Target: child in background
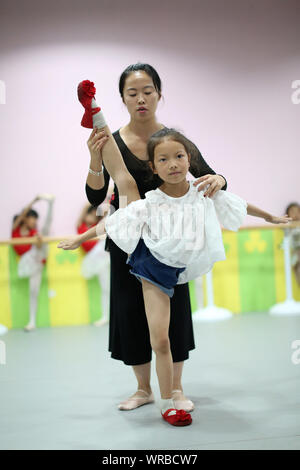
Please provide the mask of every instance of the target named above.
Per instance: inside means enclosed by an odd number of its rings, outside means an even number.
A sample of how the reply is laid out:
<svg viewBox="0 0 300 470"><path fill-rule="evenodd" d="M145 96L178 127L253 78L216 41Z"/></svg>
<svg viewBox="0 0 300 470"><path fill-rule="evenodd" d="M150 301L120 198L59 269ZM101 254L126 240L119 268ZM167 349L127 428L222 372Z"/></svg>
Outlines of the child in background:
<svg viewBox="0 0 300 470"><path fill-rule="evenodd" d="M82 210L77 223L77 233L80 234L84 233L90 228L96 225L100 221L100 217L96 215L97 207L94 207L87 203ZM90 240L85 242L81 245L84 251L87 253L98 243L98 240Z"/></svg>
<svg viewBox="0 0 300 470"><path fill-rule="evenodd" d="M53 212L53 204L55 197L49 194L40 194L27 206L23 210L21 214L14 216L13 221L12 234L12 238L27 237L37 236L39 242L34 245L29 244L19 245L12 245L17 254L21 256L18 265L18 276L21 278L29 278L30 303L29 307L30 313L29 323L23 328L27 332L31 331L36 328L36 317L39 293L42 276L43 267L46 262L48 251L48 244L42 242L42 236L49 235ZM38 200L46 200L48 204L48 208L44 224L40 234L39 235L37 227L38 213L32 207Z"/></svg>
<svg viewBox="0 0 300 470"><path fill-rule="evenodd" d="M86 254L82 262L82 273L85 279L90 279L95 276L98 276L100 287L101 285L101 308L102 314L100 319L94 322L94 326L101 326L107 323L109 318L109 306L110 284L110 259L109 255L105 250L105 239L103 240L88 240L81 245ZM101 208L94 207L89 204L87 204L83 209L77 223L77 234L83 234L92 227L96 226L100 220L102 220L105 215L104 210L104 204L99 207ZM102 214L98 216L97 211Z"/></svg>
<svg viewBox="0 0 300 470"><path fill-rule="evenodd" d="M295 275L298 284L300 287L300 226L290 229L290 239L292 254L291 258L291 262ZM296 222L300 222L300 204L293 202L288 205L286 212L292 220Z"/></svg>

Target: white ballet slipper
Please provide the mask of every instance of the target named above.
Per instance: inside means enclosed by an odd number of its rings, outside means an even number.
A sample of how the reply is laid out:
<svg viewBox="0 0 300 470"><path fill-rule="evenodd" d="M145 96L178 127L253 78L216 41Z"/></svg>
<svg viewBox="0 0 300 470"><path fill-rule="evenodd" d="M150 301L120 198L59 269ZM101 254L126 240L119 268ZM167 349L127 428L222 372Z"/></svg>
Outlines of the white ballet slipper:
<svg viewBox="0 0 300 470"><path fill-rule="evenodd" d="M149 404L154 402L154 397L152 391L150 394L143 390L139 389L138 388L137 392L142 392L146 396L133 396L122 402L118 405L119 410L122 410L127 411L132 410L144 405Z"/></svg>
<svg viewBox="0 0 300 470"><path fill-rule="evenodd" d="M185 410L183 411L189 412L193 411L195 407L193 402L190 400L179 400L173 397L173 400L176 407L176 409L181 410ZM179 390L173 390L172 392L172 396L177 393L183 394L183 391L178 389Z"/></svg>

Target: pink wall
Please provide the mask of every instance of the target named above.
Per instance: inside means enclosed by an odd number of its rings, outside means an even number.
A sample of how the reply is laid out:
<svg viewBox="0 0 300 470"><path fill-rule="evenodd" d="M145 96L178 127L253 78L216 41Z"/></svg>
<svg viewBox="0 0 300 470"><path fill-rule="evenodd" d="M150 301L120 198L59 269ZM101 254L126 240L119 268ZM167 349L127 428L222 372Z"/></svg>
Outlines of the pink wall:
<svg viewBox="0 0 300 470"><path fill-rule="evenodd" d="M65 235L74 231L74 223L86 199L84 188L89 159L86 143L90 131L81 127L82 108L77 101L76 88L79 80L90 79L96 82L97 97L113 130L125 125L128 117L118 93L118 78L125 66L138 61L148 62L157 68L163 82L164 102L159 105L158 117L165 125L178 127L197 144L207 161L216 171L225 175L229 183L228 189L252 203L280 215L289 201L300 200L299 187L300 162L299 155L299 135L300 105L292 102L292 81L299 80L300 4L299 0L194 0L164 2L120 1L65 1L49 2L31 1L21 2L2 0L0 10L0 79L6 83L6 104L0 104L0 170L2 223L0 227L0 238L6 238L10 235L11 218L39 192L50 192L56 194L55 211L52 234ZM35 207L43 217L46 208L42 200ZM261 224L261 220L248 217L247 224Z"/></svg>

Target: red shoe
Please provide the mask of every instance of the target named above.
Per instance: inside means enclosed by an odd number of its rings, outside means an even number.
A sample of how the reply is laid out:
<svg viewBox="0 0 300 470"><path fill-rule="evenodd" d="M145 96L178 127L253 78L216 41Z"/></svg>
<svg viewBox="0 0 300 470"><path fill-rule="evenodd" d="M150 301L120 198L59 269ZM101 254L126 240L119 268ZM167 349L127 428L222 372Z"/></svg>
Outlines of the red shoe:
<svg viewBox="0 0 300 470"><path fill-rule="evenodd" d="M161 413L164 420L165 420L170 424L176 426L184 426L189 425L193 422L192 421L191 415L183 410L168 409L164 414ZM173 414L169 416L168 415L170 411L176 411L176 414Z"/></svg>
<svg viewBox="0 0 300 470"><path fill-rule="evenodd" d="M81 126L88 128L93 128L93 115L99 112L102 109L99 107L93 109L91 104L96 92L96 88L94 87L94 83L88 80L83 80L85 81L80 82L77 89L78 99L85 109L85 112L81 121Z"/></svg>

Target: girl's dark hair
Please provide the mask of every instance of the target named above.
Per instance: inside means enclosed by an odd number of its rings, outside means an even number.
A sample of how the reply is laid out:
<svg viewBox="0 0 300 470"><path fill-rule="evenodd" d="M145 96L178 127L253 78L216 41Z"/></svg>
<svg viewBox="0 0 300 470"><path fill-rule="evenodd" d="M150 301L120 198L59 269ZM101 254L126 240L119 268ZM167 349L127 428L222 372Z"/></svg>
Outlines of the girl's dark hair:
<svg viewBox="0 0 300 470"><path fill-rule="evenodd" d="M26 217L35 217L37 219L39 217L37 212L33 209L31 209L27 212Z"/></svg>
<svg viewBox="0 0 300 470"><path fill-rule="evenodd" d="M36 217L34 218L38 218L38 214L35 210L31 209L31 211L30 209L26 215L26 217L31 216ZM19 217L19 214L17 214L13 216L13 224L18 217ZM19 224L22 225L23 225L24 221L23 221Z"/></svg>
<svg viewBox="0 0 300 470"><path fill-rule="evenodd" d="M17 214L13 216L13 223L12 221L13 225L15 221L19 216L19 214ZM21 226L22 226L24 222L23 221L18 225Z"/></svg>
<svg viewBox="0 0 300 470"><path fill-rule="evenodd" d="M191 159L190 166L192 165L192 161L196 158L195 148L197 153L197 148L182 134L178 130L171 128L167 128L165 127L152 135L147 143L147 147L148 161L152 163L154 168L154 157L155 147L161 143L165 139L172 140L181 143L184 147L187 153L191 154ZM163 182L158 175L154 174L152 170L152 179L154 175L162 185ZM151 180L151 176L149 174L148 180Z"/></svg>
<svg viewBox="0 0 300 470"><path fill-rule="evenodd" d="M97 211L97 206L93 206L91 205L87 210L87 212L85 213L89 214L94 211Z"/></svg>
<svg viewBox="0 0 300 470"><path fill-rule="evenodd" d="M139 71L143 71L147 73L152 79L155 89L158 93L160 96L161 94L161 80L158 74L154 68L151 65L143 63L137 63L135 64L129 65L123 72L120 77L119 82L119 91L123 101L124 99L123 94L126 78L133 72Z"/></svg>
<svg viewBox="0 0 300 470"><path fill-rule="evenodd" d="M92 213L94 210L96 214L95 214L99 221L101 221L103 219L103 215L102 211L99 215L97 212L98 212L98 207L100 206L94 206L92 204L88 209L87 208L86 215Z"/></svg>
<svg viewBox="0 0 300 470"><path fill-rule="evenodd" d="M289 215L289 210L293 207L299 207L299 204L297 202L293 202L289 204L286 209L285 214Z"/></svg>
<svg viewBox="0 0 300 470"><path fill-rule="evenodd" d="M155 147L161 143L165 139L172 140L181 143L184 147L187 153L190 153L190 147L188 139L181 134L180 132L175 129L171 128L163 128L152 135L149 140L147 144L147 153L150 161L154 166L154 155Z"/></svg>

